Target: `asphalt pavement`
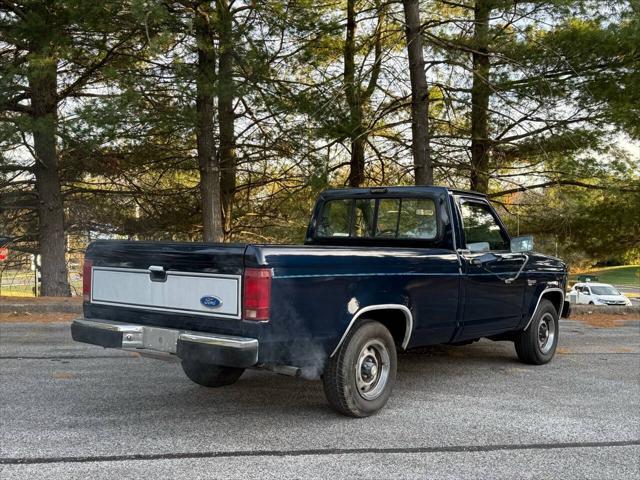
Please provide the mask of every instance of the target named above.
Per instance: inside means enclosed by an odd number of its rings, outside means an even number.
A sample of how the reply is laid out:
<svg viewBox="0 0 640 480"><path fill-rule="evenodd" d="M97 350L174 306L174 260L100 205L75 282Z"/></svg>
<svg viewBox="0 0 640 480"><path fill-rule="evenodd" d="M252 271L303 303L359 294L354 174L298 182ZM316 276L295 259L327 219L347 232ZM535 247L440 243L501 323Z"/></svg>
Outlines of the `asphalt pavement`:
<svg viewBox="0 0 640 480"><path fill-rule="evenodd" d="M539 368L518 363L511 344L486 341L463 347L436 347L400 356L397 386L387 407L377 415L366 419L350 419L335 414L326 404L320 383L248 370L237 384L219 389L200 388L184 377L179 364L142 358L134 354L72 343L67 324L0 324L0 476L1 480L47 478L420 478L500 478L627 479L640 477L640 321L631 320L616 328L596 328L571 320L562 322L559 353L551 364Z"/></svg>

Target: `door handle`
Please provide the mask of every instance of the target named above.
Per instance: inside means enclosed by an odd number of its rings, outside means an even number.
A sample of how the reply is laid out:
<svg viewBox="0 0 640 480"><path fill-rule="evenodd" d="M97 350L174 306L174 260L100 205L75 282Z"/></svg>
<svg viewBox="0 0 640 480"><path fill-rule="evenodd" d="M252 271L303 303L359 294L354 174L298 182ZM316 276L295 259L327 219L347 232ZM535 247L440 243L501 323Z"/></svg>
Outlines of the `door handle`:
<svg viewBox="0 0 640 480"><path fill-rule="evenodd" d="M502 257L496 255L488 252L483 254L478 257L474 258L471 259L471 263L474 265L485 265L496 262L502 259Z"/></svg>

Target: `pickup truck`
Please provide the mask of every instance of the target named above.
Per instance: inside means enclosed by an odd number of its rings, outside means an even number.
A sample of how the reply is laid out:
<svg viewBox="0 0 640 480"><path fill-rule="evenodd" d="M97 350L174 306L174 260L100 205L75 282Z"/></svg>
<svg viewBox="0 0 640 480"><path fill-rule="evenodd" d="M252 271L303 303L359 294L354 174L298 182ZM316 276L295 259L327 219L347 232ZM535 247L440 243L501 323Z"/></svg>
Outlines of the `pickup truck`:
<svg viewBox="0 0 640 480"><path fill-rule="evenodd" d="M204 387L220 387L237 381L247 367L307 378L321 378L328 402L337 412L356 417L370 416L386 404L396 379L397 352L437 344L465 345L483 338L513 342L519 360L536 366L549 362L555 354L559 333L559 316L569 316L569 303L564 301L568 270L561 260L532 251L533 241L530 236L512 238L485 195L433 186L327 190L318 197L303 245L289 246L244 244L183 243L100 240L89 244L84 261L83 317L73 322L71 329L74 340L109 348L134 349L142 354L169 356L180 361L187 378Z"/></svg>

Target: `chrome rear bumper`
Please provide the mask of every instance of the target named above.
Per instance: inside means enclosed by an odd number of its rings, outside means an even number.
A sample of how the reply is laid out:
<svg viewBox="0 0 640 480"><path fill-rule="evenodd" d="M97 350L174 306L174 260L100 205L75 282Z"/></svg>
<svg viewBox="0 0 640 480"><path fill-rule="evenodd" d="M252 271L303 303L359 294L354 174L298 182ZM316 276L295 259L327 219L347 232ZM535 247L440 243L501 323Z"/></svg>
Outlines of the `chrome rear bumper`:
<svg viewBox="0 0 640 480"><path fill-rule="evenodd" d="M246 368L255 365L258 361L258 339L164 328L97 319L80 318L73 322L71 328L72 337L75 341L102 346L106 348L137 349L173 354L182 359L191 360L211 364Z"/></svg>

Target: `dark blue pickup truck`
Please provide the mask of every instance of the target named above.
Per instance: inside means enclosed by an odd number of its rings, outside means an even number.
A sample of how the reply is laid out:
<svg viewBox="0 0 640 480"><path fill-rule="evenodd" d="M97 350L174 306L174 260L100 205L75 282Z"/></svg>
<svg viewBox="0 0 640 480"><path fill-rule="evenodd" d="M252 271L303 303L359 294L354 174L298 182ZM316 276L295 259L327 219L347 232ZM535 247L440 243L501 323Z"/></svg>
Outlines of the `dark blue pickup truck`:
<svg viewBox="0 0 640 480"><path fill-rule="evenodd" d="M77 341L180 359L186 375L201 386L216 387L235 383L246 368L267 369L278 373L322 379L329 404L343 414L360 417L371 415L386 404L395 381L398 351L435 344L466 344L485 338L514 342L519 360L532 364L545 364L553 358L558 340L559 317L570 314L564 298L568 271L562 260L532 252L532 237L512 238L484 195L438 187L394 187L330 190L319 196L303 245L294 246L114 241L96 241L87 248L84 267L84 317L72 323L72 336Z"/></svg>

